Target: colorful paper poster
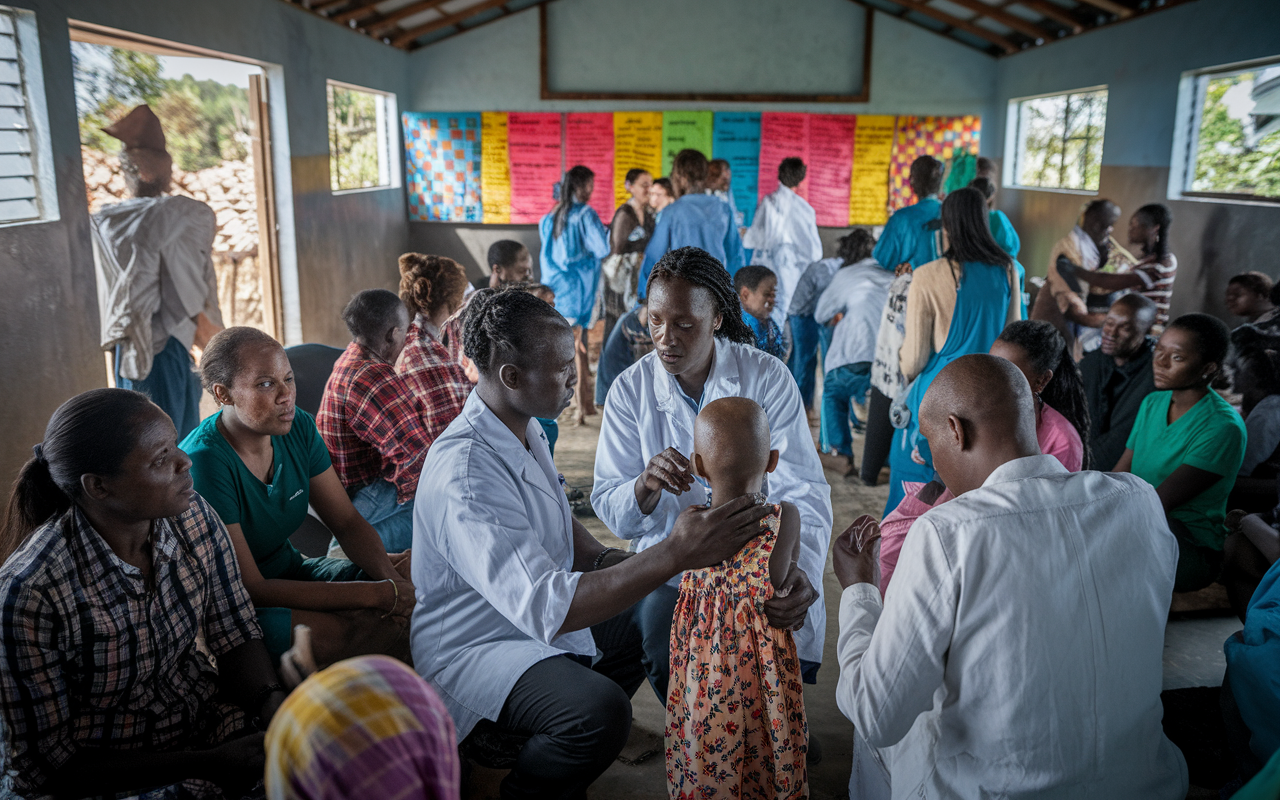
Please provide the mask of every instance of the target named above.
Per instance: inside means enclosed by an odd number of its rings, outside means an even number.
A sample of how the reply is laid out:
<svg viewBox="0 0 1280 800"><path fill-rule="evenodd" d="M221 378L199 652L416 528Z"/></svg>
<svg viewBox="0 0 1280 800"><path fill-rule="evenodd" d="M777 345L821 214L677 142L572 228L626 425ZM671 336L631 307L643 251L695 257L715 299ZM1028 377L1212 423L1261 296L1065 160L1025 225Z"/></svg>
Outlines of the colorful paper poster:
<svg viewBox="0 0 1280 800"><path fill-rule="evenodd" d="M758 201L758 179L760 150L761 116L760 112L716 112L714 115L712 157L728 160L731 170L731 189L736 207L743 218L738 224L746 227L751 224Z"/></svg>
<svg viewBox="0 0 1280 800"><path fill-rule="evenodd" d="M508 143L510 167L511 199L510 223L515 224L537 224L554 204L553 190L562 175L561 128L561 115L557 113L509 112L508 117Z"/></svg>
<svg viewBox="0 0 1280 800"><path fill-rule="evenodd" d="M578 165L586 166L595 173L594 189L590 203L605 224L610 224L614 210L613 199L614 146L613 113L570 113L566 115L565 130L565 160L566 170Z"/></svg>
<svg viewBox="0 0 1280 800"><path fill-rule="evenodd" d="M848 225L851 172L855 139L856 118L852 115L824 114L812 114L809 121L809 160L806 179L808 186L808 199L816 213L816 221L819 226L844 227Z"/></svg>
<svg viewBox="0 0 1280 800"><path fill-rule="evenodd" d="M670 175L674 155L685 149L695 149L702 153L709 159L713 157L713 116L711 111L668 111L663 113L663 144L662 175Z"/></svg>
<svg viewBox="0 0 1280 800"><path fill-rule="evenodd" d="M511 215L511 181L508 145L508 116L506 112L482 112L481 138L481 170L483 213L483 222L490 224L509 224Z"/></svg>
<svg viewBox="0 0 1280 800"><path fill-rule="evenodd" d="M758 194L760 199L775 191L778 185L778 167L785 158L799 157L808 165L809 159L809 138L808 134L810 115L802 113L763 112L761 118L760 154L758 188ZM804 180L796 189L797 194L807 199L810 180Z"/></svg>
<svg viewBox="0 0 1280 800"><path fill-rule="evenodd" d="M473 113L403 113L402 118L406 151L406 184L411 219L423 221L482 222L480 159L480 115Z"/></svg>
<svg viewBox="0 0 1280 800"><path fill-rule="evenodd" d="M893 148L896 117L887 115L858 115L854 143L848 212L850 225L884 225L888 218L889 171Z"/></svg>
<svg viewBox="0 0 1280 800"><path fill-rule="evenodd" d="M977 154L981 129L981 119L973 114L959 117L899 117L890 170L890 193L889 204L891 212L917 201L908 181L911 162L920 156L929 155L948 163L958 149Z"/></svg>
<svg viewBox="0 0 1280 800"><path fill-rule="evenodd" d="M656 178L664 175L662 160L663 112L615 112L613 116L614 144L614 204L616 208L631 197L625 189L624 178L629 169L640 168L649 172Z"/></svg>

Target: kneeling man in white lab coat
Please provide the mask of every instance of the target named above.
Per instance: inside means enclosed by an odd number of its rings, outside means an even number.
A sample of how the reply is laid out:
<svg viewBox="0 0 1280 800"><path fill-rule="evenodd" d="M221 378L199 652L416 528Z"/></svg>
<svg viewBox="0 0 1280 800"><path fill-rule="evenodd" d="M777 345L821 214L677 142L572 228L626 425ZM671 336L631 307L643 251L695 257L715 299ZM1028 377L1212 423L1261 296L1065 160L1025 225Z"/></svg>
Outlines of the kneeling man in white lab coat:
<svg viewBox="0 0 1280 800"><path fill-rule="evenodd" d="M1034 401L1025 379L1013 364L987 354L957 359L936 377L919 411L939 476L957 497L920 517L906 538L891 587L882 603L877 585L876 524L863 517L836 540L833 565L841 585L838 704L856 728L854 781L862 797L885 795L889 786L872 792L875 768L886 769L893 797L1183 798L1189 789L1186 761L1161 730L1162 649L1178 550L1153 487L1129 475L1089 472L1071 473L1037 448Z"/></svg>

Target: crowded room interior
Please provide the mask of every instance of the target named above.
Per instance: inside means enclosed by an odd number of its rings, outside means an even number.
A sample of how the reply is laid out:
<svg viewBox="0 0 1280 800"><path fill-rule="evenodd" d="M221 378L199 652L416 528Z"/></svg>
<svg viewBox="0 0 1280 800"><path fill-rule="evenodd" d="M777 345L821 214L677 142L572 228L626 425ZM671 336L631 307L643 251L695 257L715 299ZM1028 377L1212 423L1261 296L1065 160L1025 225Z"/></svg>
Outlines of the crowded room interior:
<svg viewBox="0 0 1280 800"><path fill-rule="evenodd" d="M886 800L1002 797L1280 800L1280 1L1261 0L0 0L0 324L11 342L0 354L0 478L7 490L0 539L0 800Z"/></svg>

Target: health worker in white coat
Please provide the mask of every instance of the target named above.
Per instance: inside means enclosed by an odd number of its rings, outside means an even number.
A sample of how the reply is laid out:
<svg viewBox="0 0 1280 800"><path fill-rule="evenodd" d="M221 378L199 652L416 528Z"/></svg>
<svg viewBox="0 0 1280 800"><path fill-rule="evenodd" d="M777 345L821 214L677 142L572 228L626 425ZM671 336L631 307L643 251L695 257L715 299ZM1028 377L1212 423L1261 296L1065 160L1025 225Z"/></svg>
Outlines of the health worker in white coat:
<svg viewBox="0 0 1280 800"><path fill-rule="evenodd" d="M632 614L632 605L684 570L714 565L736 553L754 536L771 508L745 497L714 510L691 510L680 516L664 544L634 555L600 545L572 515L537 417L554 419L567 407L576 384L575 347L571 325L552 306L519 289L478 291L470 301L463 350L479 369L479 380L462 411L428 451L418 491L433 502L417 504L414 515L412 574L417 581L410 636L415 667L436 688L452 716L459 739L527 738L500 790L503 798L578 797L614 760L627 740L631 722L630 697L644 680L639 632Z"/></svg>
<svg viewBox="0 0 1280 800"><path fill-rule="evenodd" d="M805 269L812 263L822 259L823 249L816 221L816 213L810 204L794 190L806 177L807 169L801 158L785 158L778 167L779 187L763 199L743 240L743 246L754 251L750 263L769 267L777 276L777 298L772 316L781 329L786 323L791 298Z"/></svg>
<svg viewBox="0 0 1280 800"><path fill-rule="evenodd" d="M802 524L799 569L764 607L773 627L794 629L804 680L813 684L822 658L826 612L821 599L821 584L832 527L830 492L811 435L797 385L784 363L749 344L755 340L743 321L739 301L720 262L700 248L686 247L668 252L655 266L648 282L649 328L656 348L622 373L612 385L606 401L595 464L592 505L599 517L620 537L630 539L642 554L670 539L684 509L703 506L709 501L707 485L694 477L690 469L694 422L700 407L722 397L740 396L753 399L765 409L779 461L765 488L770 503L791 502L799 508ZM679 583L678 576L649 595L638 607L645 652L645 666L655 690L665 703L669 668L669 637Z"/></svg>

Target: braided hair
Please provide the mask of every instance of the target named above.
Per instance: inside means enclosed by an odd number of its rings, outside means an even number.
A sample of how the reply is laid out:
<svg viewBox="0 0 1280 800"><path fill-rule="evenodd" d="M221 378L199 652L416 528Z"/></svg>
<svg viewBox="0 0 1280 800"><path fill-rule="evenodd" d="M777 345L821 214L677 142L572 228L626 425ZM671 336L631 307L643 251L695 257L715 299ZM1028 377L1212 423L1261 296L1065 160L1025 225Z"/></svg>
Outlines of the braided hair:
<svg viewBox="0 0 1280 800"><path fill-rule="evenodd" d="M1064 416L1079 434L1084 447L1082 469L1091 469L1092 455L1089 444L1090 418L1082 376L1063 338L1053 324L1039 320L1023 320L1010 323L999 336L999 340L1018 347L1027 355L1038 374L1052 369L1053 376L1040 395L1043 402Z"/></svg>
<svg viewBox="0 0 1280 800"><path fill-rule="evenodd" d="M648 278L646 294L651 296L651 287L655 281L661 279L680 278L709 292L722 319L721 326L715 333L716 337L744 344L754 344L756 340L754 334L743 319L740 299L723 264L702 248L688 246L669 251L655 264Z"/></svg>
<svg viewBox="0 0 1280 800"><path fill-rule="evenodd" d="M1165 205L1158 203L1152 203L1141 207L1135 212L1135 216L1140 216L1148 225L1158 226L1159 230L1155 244L1152 250L1144 255L1155 255L1157 259L1162 261L1169 252L1169 230L1172 220L1171 212Z"/></svg>
<svg viewBox="0 0 1280 800"><path fill-rule="evenodd" d="M468 303L464 325L464 353L483 375L491 375L504 357L524 353L534 341L538 333L533 323L542 320L559 321L567 326L567 321L550 305L527 291L525 287L517 285L500 290L485 288L474 293Z"/></svg>

